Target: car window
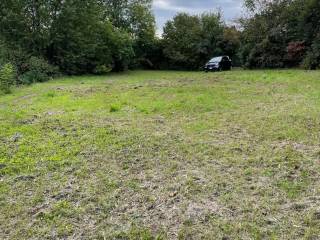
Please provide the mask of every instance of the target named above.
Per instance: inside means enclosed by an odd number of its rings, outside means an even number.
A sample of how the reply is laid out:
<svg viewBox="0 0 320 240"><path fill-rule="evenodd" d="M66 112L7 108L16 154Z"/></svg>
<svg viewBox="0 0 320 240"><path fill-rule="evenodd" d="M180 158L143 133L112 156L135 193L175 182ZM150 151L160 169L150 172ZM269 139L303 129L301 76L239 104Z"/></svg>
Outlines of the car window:
<svg viewBox="0 0 320 240"><path fill-rule="evenodd" d="M214 58L213 58L209 61L212 62L220 62L222 59L222 57L216 57Z"/></svg>

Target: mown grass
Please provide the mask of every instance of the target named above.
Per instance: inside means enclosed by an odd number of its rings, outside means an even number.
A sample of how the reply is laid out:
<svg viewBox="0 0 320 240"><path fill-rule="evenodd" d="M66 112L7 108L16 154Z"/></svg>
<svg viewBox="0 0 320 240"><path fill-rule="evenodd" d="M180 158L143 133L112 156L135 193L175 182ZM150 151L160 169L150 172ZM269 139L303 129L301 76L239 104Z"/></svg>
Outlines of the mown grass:
<svg viewBox="0 0 320 240"><path fill-rule="evenodd" d="M96 77L69 77L14 90L13 94L0 96L0 239L208 239L317 239L320 235L320 144L320 71L283 70L271 71L236 71L220 73L140 71Z"/></svg>

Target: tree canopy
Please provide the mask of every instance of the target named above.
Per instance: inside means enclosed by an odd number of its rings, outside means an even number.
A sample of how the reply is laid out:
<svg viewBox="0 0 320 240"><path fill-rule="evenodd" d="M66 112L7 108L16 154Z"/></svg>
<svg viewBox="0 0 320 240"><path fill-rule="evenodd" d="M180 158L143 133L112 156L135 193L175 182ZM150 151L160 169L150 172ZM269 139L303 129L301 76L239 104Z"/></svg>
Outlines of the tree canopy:
<svg viewBox="0 0 320 240"><path fill-rule="evenodd" d="M0 34L7 47L14 51L18 45L23 55L30 55L45 59L50 63L59 66L64 73L72 74L95 73L112 69L118 71L128 67L135 57L144 57L141 50L144 45L143 38L145 43L152 42L155 34L155 22L151 10L150 1L143 0L127 1L74 0L41 0L37 1L21 0L5 0L0 2Z"/></svg>
<svg viewBox="0 0 320 240"><path fill-rule="evenodd" d="M163 49L165 57L168 59L169 67L181 69L198 69L204 65L207 60L216 55L228 54L232 57L236 56L237 49L239 46L239 40L240 36L236 28L232 27L232 28L225 26L222 20L220 13L206 13L199 16L195 15L189 15L185 13L177 14L172 21L168 21L164 28L163 39Z"/></svg>
<svg viewBox="0 0 320 240"><path fill-rule="evenodd" d="M242 18L240 21L243 30L241 34L241 47L240 54L244 65L252 68L263 67L273 68L276 67L291 67L298 66L303 63L305 67L313 69L319 67L320 54L319 50L320 40L320 2L317 0L277 0L273 1L261 0L248 0L245 2L251 15L249 18Z"/></svg>

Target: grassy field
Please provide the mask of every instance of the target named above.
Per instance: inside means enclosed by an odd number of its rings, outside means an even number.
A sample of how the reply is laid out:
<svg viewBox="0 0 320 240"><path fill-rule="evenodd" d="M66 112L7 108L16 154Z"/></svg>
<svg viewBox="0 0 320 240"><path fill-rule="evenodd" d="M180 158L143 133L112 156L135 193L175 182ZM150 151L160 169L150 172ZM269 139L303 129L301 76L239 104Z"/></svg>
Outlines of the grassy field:
<svg viewBox="0 0 320 240"><path fill-rule="evenodd" d="M12 95L0 96L0 239L231 239L320 239L320 71L281 70L275 71L236 71L221 73L140 71L96 77L71 77L16 89Z"/></svg>

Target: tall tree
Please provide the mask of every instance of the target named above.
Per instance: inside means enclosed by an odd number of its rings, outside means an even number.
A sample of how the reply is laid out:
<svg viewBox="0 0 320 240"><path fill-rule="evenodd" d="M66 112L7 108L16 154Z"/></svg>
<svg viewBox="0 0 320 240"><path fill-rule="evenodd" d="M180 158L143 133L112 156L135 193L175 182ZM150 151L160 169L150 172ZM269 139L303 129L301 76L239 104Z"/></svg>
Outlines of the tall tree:
<svg viewBox="0 0 320 240"><path fill-rule="evenodd" d="M85 0L81 1L75 0L5 0L0 2L0 33L7 45L13 48L22 48L26 59L30 55L48 59L52 63L57 65L66 73L74 74L89 73L95 72L99 69L108 69L112 68L118 70L124 69L133 55L132 46L131 33L114 26L109 20L105 18L105 6L98 0Z"/></svg>
<svg viewBox="0 0 320 240"><path fill-rule="evenodd" d="M226 48L232 46L227 44L228 40L224 37L224 23L222 22L220 13L207 13L200 16L194 16L182 13L174 17L173 21L168 21L165 26L163 36L164 53L168 60L171 67L175 68L198 69L205 64L205 62L214 56L230 53L230 49L226 52Z"/></svg>
<svg viewBox="0 0 320 240"><path fill-rule="evenodd" d="M53 62L61 67L66 73L76 74L96 71L97 68L112 68L116 66L118 70L118 59L114 59L115 51L122 42L123 40L127 41L129 49L131 45L128 37L119 36L122 32L114 28L109 21L103 19L103 9L101 4L94 0L85 0L81 1L71 0L66 0L61 7L60 11L53 24L50 37L51 42L48 48L48 56Z"/></svg>
<svg viewBox="0 0 320 240"><path fill-rule="evenodd" d="M46 45L48 41L49 31L51 22L50 15L50 9L51 1L41 0L36 1L26 0L5 0L0 2L0 34L12 45L20 45L27 49L31 49L32 51L40 53Z"/></svg>
<svg viewBox="0 0 320 240"><path fill-rule="evenodd" d="M166 56L169 60L172 67L184 68L193 69L198 67L202 31L201 30L201 25L200 20L198 16L191 16L182 12L181 14L176 15L172 21L168 21L164 27L163 38L165 49L164 47L164 52Z"/></svg>
<svg viewBox="0 0 320 240"><path fill-rule="evenodd" d="M152 64L150 60L152 57L152 52L156 41L155 36L155 19L151 9L152 7L152 0L101 0L105 6L105 14L107 18L111 21L113 25L120 29L127 31L131 36L133 40L133 44L135 55L135 59L132 64L149 63L151 66Z"/></svg>

